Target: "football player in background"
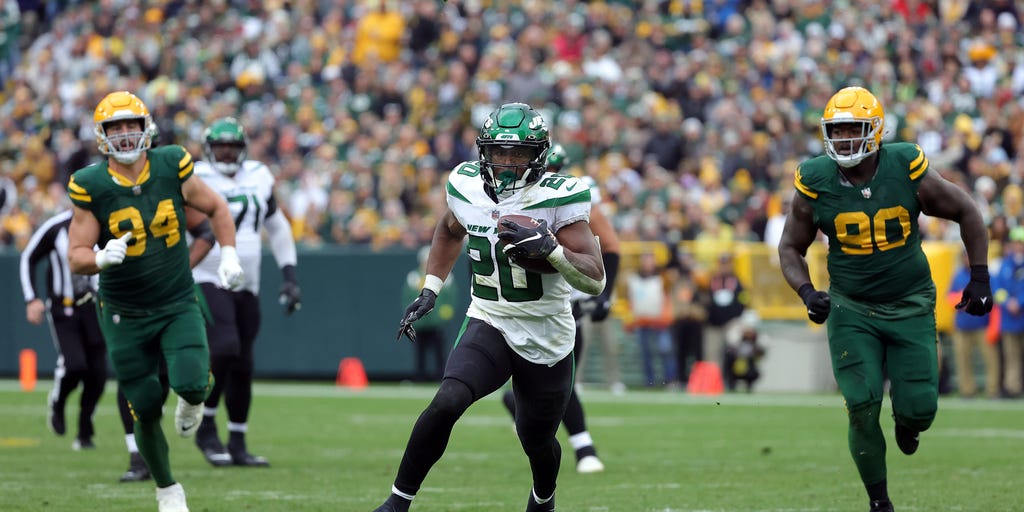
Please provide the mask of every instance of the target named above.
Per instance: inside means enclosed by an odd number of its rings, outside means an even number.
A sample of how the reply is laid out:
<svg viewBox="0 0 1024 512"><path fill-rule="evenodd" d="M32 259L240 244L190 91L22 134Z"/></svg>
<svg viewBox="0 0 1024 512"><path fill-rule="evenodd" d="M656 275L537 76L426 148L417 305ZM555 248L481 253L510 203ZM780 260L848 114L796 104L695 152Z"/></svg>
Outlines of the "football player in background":
<svg viewBox="0 0 1024 512"><path fill-rule="evenodd" d="M189 266L189 250L185 241L185 204L206 213L224 253L218 275L226 286L237 286L242 280L242 269L235 251L235 230L226 202L194 175L191 155L180 145L151 148L155 126L146 105L131 92L119 91L105 95L94 111L96 141L106 160L76 171L67 184L74 211L69 229L69 265L72 272L90 275L100 273L98 317L119 385L131 407L138 446L157 486L156 496L160 512L188 512L184 489L172 476L166 439L160 423L164 398L160 377L160 358L165 358L170 386L179 397L175 417L175 430L184 437L194 435L202 416L202 404L210 390L209 355L202 315Z"/></svg>
<svg viewBox="0 0 1024 512"><path fill-rule="evenodd" d="M609 220L596 205L601 202L600 190L592 177L584 176L577 179L591 190L592 205L589 222L592 231L599 240L606 278L605 289L597 296L588 295L574 288L570 298L576 326L575 342L573 350L576 375L579 376L584 349L583 321L588 314L593 323L603 322L609 315L611 307L611 298L619 263L619 240ZM568 434L568 439L575 452L578 472L586 474L604 471L604 464L597 455L591 435L587 429L584 410L574 386L562 421ZM553 144L549 150L546 162L548 172L557 173L569 165L569 158L561 144ZM512 390L506 390L502 397L504 405L515 418L515 398ZM605 356L617 357L617 352L606 351Z"/></svg>
<svg viewBox="0 0 1024 512"><path fill-rule="evenodd" d="M461 163L451 171L446 188L448 208L436 226L427 263L425 284L418 298L409 305L399 325L398 338L404 334L416 341L412 324L433 309L437 295L463 249L464 239L473 274L467 320L448 361L439 389L414 426L388 499L375 512L406 512L432 466L443 454L455 423L473 403L495 391L512 378L516 412L515 421L520 442L530 462L533 483L526 511L554 511L554 495L562 451L555 435L572 391L575 324L569 301L572 287L597 296L606 286L599 246L588 224L591 205L590 190L573 177L543 175L549 143L547 126L539 113L527 104L510 102L490 113L476 140L481 160ZM526 214L541 221L532 228L506 221L499 234L498 218L510 214ZM534 267L545 261L550 265L548 273L528 271L517 262Z"/></svg>
<svg viewBox="0 0 1024 512"><path fill-rule="evenodd" d="M194 441L209 463L215 466L268 466L266 458L249 454L246 443L247 422L251 406L254 363L254 345L260 325L259 291L263 228L267 231L272 252L282 273L282 286L279 297L286 316L301 308L300 291L296 276L296 250L290 223L275 202L273 175L264 163L246 159L246 138L243 126L231 117L215 120L204 132L204 160L195 162L195 174L226 200L235 223L237 250L246 279L240 287L233 289L222 286L217 274L223 252L211 236L194 239L190 256L195 265L192 275L201 288L214 320L206 328L210 349L214 385L205 403L202 421ZM222 393L227 411L228 442L226 449L219 437L216 424L216 414ZM188 216L202 215L189 207Z"/></svg>
<svg viewBox="0 0 1024 512"><path fill-rule="evenodd" d="M928 160L919 146L909 143L882 144L885 117L882 105L872 93L861 87L847 87L836 92L825 106L821 123L826 155L807 160L797 168L791 209L778 250L784 277L805 303L810 321L826 324L834 375L844 398L848 416L848 447L867 491L871 511L894 511L888 494L884 437L879 421L885 376L890 380L896 444L904 454L911 455L918 449L919 434L929 428L937 412L938 370L936 320L936 291L921 243L918 219L921 213L958 222L971 267L971 277L956 307L979 316L991 310L992 298L987 261L988 239L980 211L967 193L928 168ZM817 291L811 282L805 256L819 229L828 237L829 291Z"/></svg>

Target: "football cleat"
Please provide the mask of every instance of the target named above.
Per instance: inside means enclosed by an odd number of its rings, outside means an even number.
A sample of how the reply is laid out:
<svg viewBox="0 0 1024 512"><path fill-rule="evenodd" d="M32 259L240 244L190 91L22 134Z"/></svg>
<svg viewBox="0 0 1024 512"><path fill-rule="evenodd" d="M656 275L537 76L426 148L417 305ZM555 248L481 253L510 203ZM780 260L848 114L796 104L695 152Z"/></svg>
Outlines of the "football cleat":
<svg viewBox="0 0 1024 512"><path fill-rule="evenodd" d="M870 507L869 512L895 512L892 503L888 500L874 500L870 502Z"/></svg>
<svg viewBox="0 0 1024 512"><path fill-rule="evenodd" d="M186 501L185 493L183 488L180 483L176 483L168 487L156 489L156 497L158 504L158 508L159 512L189 512Z"/></svg>
<svg viewBox="0 0 1024 512"><path fill-rule="evenodd" d="M129 467L125 473L120 477L119 481L123 483L145 481L150 479L151 475L145 462L140 453L136 452L130 454L130 462Z"/></svg>
<svg viewBox="0 0 1024 512"><path fill-rule="evenodd" d="M179 396L175 416L175 428L179 435L186 438L193 436L201 423L203 412L203 403L195 404L190 404L185 400Z"/></svg>
<svg viewBox="0 0 1024 512"><path fill-rule="evenodd" d="M72 444L72 449L76 451L88 450L95 449L95 445L90 438L76 438Z"/></svg>
<svg viewBox="0 0 1024 512"><path fill-rule="evenodd" d="M232 464L237 466L258 467L268 467L269 463L265 457L252 455L248 452L244 440L230 439L228 445L228 452L230 456Z"/></svg>
<svg viewBox="0 0 1024 512"><path fill-rule="evenodd" d="M601 460L595 455L589 455L581 458L577 463L577 472L583 474L590 474L604 471L605 467Z"/></svg>
<svg viewBox="0 0 1024 512"><path fill-rule="evenodd" d="M526 512L555 512L555 499L553 495L550 500L542 504L537 503L534 492L531 490L526 510Z"/></svg>
<svg viewBox="0 0 1024 512"><path fill-rule="evenodd" d="M66 432L66 427L64 409L64 404L59 404L51 398L51 399L48 405L47 422L47 426L52 432L58 436L63 436Z"/></svg>
<svg viewBox="0 0 1024 512"><path fill-rule="evenodd" d="M919 444L919 432L915 431L896 422L895 425L895 436L897 444L900 449L904 454L911 455L917 451Z"/></svg>

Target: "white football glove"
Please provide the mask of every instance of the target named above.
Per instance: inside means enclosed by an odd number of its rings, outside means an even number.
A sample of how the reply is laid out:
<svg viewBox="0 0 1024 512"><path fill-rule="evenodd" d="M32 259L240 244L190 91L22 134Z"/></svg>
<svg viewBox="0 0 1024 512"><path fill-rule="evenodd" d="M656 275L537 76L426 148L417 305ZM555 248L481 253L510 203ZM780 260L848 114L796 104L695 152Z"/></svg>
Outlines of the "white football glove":
<svg viewBox="0 0 1024 512"><path fill-rule="evenodd" d="M109 240L104 248L95 253L95 262L98 268L102 270L118 264L122 263L126 256L127 242L132 236L131 231L116 239Z"/></svg>
<svg viewBox="0 0 1024 512"><path fill-rule="evenodd" d="M243 282L243 271L235 247L231 246L221 246L221 260L218 270L218 274L222 287L233 290L239 287Z"/></svg>

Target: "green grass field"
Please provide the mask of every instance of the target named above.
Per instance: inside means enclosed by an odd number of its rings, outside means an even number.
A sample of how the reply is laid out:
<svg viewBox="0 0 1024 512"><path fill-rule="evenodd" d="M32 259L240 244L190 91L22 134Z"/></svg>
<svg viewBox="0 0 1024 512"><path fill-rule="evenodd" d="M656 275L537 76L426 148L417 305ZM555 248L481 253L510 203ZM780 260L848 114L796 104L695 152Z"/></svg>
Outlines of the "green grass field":
<svg viewBox="0 0 1024 512"><path fill-rule="evenodd" d="M825 511L867 511L867 500L846 448L845 417L838 395L735 394L711 398L666 392L633 391L621 397L588 388L584 395L590 428L608 470L596 475L576 475L571 449L560 431L564 455L558 490L558 510L569 512ZM171 422L174 401L170 399L165 419L176 477L187 488L191 511L314 511L369 512L387 496L411 426L435 389L425 386L374 385L363 391L350 391L325 383L258 383L248 441L253 452L269 457L272 468L212 468L190 441L176 437ZM96 450L75 453L70 448L76 416L68 415L69 437L58 438L45 429L46 389L22 393L14 381L0 381L0 511L156 511L153 483L121 484L116 481L128 464L110 383L96 416ZM922 436L921 450L911 458L899 453L891 436L892 419L882 420L889 444L889 486L897 511L1024 511L1024 402L942 399L936 424ZM429 475L412 508L414 512L522 511L530 486L528 465L497 395L475 404L457 425L446 453Z"/></svg>

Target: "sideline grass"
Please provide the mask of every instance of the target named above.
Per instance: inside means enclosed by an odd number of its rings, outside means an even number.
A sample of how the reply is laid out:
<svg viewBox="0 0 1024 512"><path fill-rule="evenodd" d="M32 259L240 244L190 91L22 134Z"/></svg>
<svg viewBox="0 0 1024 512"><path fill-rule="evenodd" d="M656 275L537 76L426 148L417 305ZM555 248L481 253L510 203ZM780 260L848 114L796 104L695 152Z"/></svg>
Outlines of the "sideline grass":
<svg viewBox="0 0 1024 512"><path fill-rule="evenodd" d="M866 511L867 501L847 451L842 400L836 395L740 394L701 399L680 393L633 391L621 397L587 389L584 396L590 427L608 471L594 475L576 475L571 449L560 431L564 455L558 490L558 510L569 512L764 512ZM375 385L359 393L320 383L258 383L250 427L249 448L271 460L272 468L214 468L206 464L192 442L177 437L170 422L174 401L169 399L165 420L176 477L186 487L192 512L251 511L369 512L387 496L411 426L435 390L428 386ZM98 511L156 511L153 484L121 484L116 481L128 464L111 383L96 415L96 451L71 452L77 405L68 404L69 436L60 439L45 429L46 390L22 393L13 381L0 382L0 510L14 512ZM898 511L1023 511L1024 402L942 399L936 425L922 436L921 450L911 458L897 453L887 412L883 422L889 446L889 487ZM413 507L413 512L521 511L530 488L528 467L500 401L494 395L473 406L456 427L447 451L428 477Z"/></svg>

